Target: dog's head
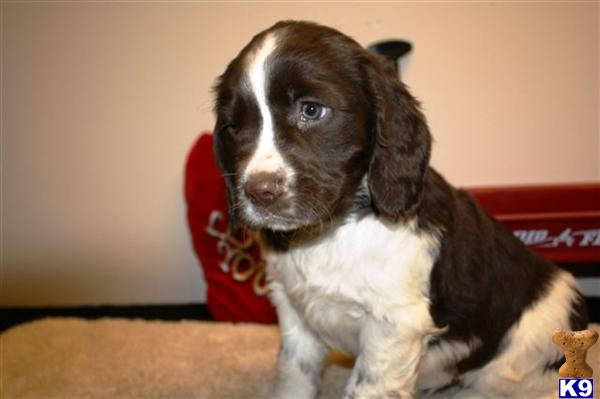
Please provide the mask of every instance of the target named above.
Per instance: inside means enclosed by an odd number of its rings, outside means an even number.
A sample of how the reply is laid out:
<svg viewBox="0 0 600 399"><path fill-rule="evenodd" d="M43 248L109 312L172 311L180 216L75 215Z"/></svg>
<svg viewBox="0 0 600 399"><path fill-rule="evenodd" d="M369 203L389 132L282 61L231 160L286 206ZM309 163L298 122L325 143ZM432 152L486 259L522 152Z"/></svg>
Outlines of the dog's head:
<svg viewBox="0 0 600 399"><path fill-rule="evenodd" d="M279 23L255 36L230 64L216 84L216 101L215 152L218 164L226 180L232 225L236 227L239 219L247 227L276 230L291 230L323 223L345 215L352 207L361 188L369 193L372 206L380 215L395 219L415 209L419 201L430 155L430 134L417 102L398 79L393 66L387 61L367 51L352 39L333 29L311 23L286 21Z"/></svg>

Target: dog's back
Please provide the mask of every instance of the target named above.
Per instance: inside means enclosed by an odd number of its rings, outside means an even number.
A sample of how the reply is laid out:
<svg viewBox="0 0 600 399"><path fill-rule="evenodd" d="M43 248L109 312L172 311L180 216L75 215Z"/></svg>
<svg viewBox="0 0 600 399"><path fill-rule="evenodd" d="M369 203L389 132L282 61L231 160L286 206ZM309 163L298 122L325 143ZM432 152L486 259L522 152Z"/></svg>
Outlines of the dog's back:
<svg viewBox="0 0 600 399"><path fill-rule="evenodd" d="M563 353L551 344L550 336L556 328L575 330L585 329L588 322L585 302L577 289L577 284L573 276L531 251L504 226L482 209L468 193L450 188L438 174L431 173L429 190L425 190L422 206L418 213L423 226L444 226L447 233L443 235L438 258L432 270L430 294L432 315L437 326L448 326L448 332L441 337L430 342L431 351L424 357L423 370L427 369L446 354L456 352L452 345L457 345L460 354L452 359L453 365L444 368L450 383L460 381L464 386L476 386L483 392L502 394L511 397L540 397L543 392L556 387L556 372L561 363ZM421 386L426 388L431 380L423 376ZM441 207L447 211L435 211Z"/></svg>

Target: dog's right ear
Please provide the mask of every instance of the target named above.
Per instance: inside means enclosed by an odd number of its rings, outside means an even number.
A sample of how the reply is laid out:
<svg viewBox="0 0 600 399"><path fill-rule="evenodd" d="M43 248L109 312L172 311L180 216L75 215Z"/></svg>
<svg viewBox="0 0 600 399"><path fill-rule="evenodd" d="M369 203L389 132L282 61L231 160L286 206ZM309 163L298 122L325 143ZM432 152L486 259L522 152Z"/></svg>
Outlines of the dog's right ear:
<svg viewBox="0 0 600 399"><path fill-rule="evenodd" d="M227 196L228 212L229 228L231 235L235 234L240 227L237 211L235 191L236 179L232 158L225 155L231 153L222 137L224 133L223 128L223 124L217 122L213 134L213 151L217 165L225 181Z"/></svg>

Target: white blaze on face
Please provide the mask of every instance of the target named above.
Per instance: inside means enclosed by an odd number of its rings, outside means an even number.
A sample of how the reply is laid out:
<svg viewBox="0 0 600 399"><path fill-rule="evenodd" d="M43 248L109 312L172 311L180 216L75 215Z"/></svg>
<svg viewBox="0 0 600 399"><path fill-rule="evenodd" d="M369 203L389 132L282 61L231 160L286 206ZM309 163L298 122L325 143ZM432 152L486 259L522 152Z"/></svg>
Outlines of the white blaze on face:
<svg viewBox="0 0 600 399"><path fill-rule="evenodd" d="M257 102L262 121L258 139L257 146L244 171L242 178L243 182L247 181L250 175L262 172L283 172L288 183L291 176L291 169L287 164L278 150L275 145L275 134L273 120L267 99L268 71L266 62L269 55L273 52L276 47L276 38L272 35L267 35L264 39L257 51L253 53L253 58L249 59L248 76L251 90Z"/></svg>

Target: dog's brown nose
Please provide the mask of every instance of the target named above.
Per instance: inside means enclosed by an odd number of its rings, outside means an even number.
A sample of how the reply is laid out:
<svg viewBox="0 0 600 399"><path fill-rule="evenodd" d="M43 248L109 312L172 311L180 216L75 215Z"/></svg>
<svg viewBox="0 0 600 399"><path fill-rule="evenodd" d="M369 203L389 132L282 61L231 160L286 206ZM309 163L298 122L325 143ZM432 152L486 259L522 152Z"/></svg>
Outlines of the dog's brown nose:
<svg viewBox="0 0 600 399"><path fill-rule="evenodd" d="M244 190L247 196L257 205L266 206L270 205L280 198L284 192L284 180L283 176L277 173L259 173L250 176L244 187Z"/></svg>

